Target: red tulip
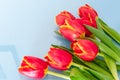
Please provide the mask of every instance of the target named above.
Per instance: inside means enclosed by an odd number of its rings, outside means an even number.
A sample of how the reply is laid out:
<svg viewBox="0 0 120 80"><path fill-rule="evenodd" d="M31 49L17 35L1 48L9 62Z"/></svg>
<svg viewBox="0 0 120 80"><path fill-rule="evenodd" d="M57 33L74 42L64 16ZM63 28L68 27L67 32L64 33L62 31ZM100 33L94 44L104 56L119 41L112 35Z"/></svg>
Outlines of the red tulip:
<svg viewBox="0 0 120 80"><path fill-rule="evenodd" d="M56 69L61 70L65 70L69 69L69 68L71 65L72 61L72 57L69 52L66 51L58 48L50 48L50 49L47 56L45 56L45 58L50 66Z"/></svg>
<svg viewBox="0 0 120 80"><path fill-rule="evenodd" d="M60 27L59 31L61 35L70 41L74 41L78 38L83 38L85 35L85 30L84 26L83 26L76 21L75 20L67 19L65 21L66 24L61 26Z"/></svg>
<svg viewBox="0 0 120 80"><path fill-rule="evenodd" d="M74 19L83 26L88 25L92 27L96 27L95 28L98 26L93 26L92 22L91 24L90 21L86 20L88 19L82 18L80 19ZM84 26L85 32L85 36L89 37L90 36L93 34L85 27Z"/></svg>
<svg viewBox="0 0 120 80"><path fill-rule="evenodd" d="M46 74L48 68L48 64L44 61L43 60L36 57L29 56L25 56L23 59L22 63L21 64L21 65L18 70L19 70L20 73L29 77L34 78L43 78Z"/></svg>
<svg viewBox="0 0 120 80"><path fill-rule="evenodd" d="M62 12L56 16L56 22L58 26L64 25L65 23L65 19L73 19L74 21L75 18L71 13L67 11L64 11Z"/></svg>
<svg viewBox="0 0 120 80"><path fill-rule="evenodd" d="M84 4L86 5L82 6L78 9L78 13L81 18L85 18L89 21L91 21L89 22L93 24L93 26L97 26L96 23L96 17L98 17L98 15L96 11L90 6L88 4Z"/></svg>
<svg viewBox="0 0 120 80"><path fill-rule="evenodd" d="M93 42L89 40L83 39L81 39L77 41L71 43L71 47L73 50L75 55L76 55L83 60L87 61L91 61L95 59L97 54L99 50L97 45Z"/></svg>

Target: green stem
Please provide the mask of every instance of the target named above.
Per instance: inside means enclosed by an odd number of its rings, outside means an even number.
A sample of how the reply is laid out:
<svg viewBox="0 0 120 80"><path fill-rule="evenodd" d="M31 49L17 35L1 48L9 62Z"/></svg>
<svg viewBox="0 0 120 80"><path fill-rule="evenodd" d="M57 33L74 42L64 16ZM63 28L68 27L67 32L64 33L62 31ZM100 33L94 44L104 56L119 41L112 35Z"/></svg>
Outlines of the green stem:
<svg viewBox="0 0 120 80"><path fill-rule="evenodd" d="M89 68L79 64L72 62L72 65L77 67L82 68L89 69Z"/></svg>
<svg viewBox="0 0 120 80"><path fill-rule="evenodd" d="M71 79L69 77L62 74L61 74L48 70L47 73L48 74L55 76L62 78L69 80Z"/></svg>

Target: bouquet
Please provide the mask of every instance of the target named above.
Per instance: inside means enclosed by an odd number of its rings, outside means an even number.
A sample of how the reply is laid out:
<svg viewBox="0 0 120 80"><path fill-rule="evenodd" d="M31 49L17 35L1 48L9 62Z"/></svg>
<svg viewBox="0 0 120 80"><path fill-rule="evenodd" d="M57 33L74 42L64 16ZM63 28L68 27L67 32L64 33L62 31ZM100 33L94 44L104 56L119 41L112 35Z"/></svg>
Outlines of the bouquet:
<svg viewBox="0 0 120 80"><path fill-rule="evenodd" d="M118 74L118 70L120 70L120 47L118 46L120 43L120 34L116 31L107 25L98 15L98 14L95 9L93 9L90 5L86 4L78 8L78 12L79 18L76 17L68 11L63 11L59 13L59 14L55 16L56 23L59 29L54 32L56 33L63 38L64 38L70 42L70 48L65 47L60 45L56 45L52 44L49 51L48 52L44 58L44 60L37 57L31 56L24 56L24 57L19 68L18 69L19 72L24 75L29 77L39 79L44 78L47 74L52 75L69 80L119 80ZM62 71L62 73L59 73L49 70L49 66L54 69Z"/></svg>

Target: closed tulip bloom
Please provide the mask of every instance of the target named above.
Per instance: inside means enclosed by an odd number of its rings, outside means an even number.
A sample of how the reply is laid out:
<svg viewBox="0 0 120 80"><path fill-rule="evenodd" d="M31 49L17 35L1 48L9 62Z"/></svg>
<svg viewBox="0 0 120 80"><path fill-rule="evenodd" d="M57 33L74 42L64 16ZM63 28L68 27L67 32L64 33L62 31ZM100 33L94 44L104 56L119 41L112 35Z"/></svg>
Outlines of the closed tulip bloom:
<svg viewBox="0 0 120 80"><path fill-rule="evenodd" d="M72 42L76 40L78 38L83 37L79 35L81 34L80 33L76 31L70 30L72 29L64 28L60 28L59 31L61 35L62 33L62 36L66 38L68 40Z"/></svg>
<svg viewBox="0 0 120 80"><path fill-rule="evenodd" d="M72 61L72 57L70 53L62 49L56 48L50 48L49 52L48 53L46 57L45 55L45 58L50 66L56 69L61 70L65 70L69 69L69 68L71 65Z"/></svg>
<svg viewBox="0 0 120 80"><path fill-rule="evenodd" d="M89 40L83 39L81 39L77 41L71 43L71 47L73 50L75 55L76 55L81 59L87 61L91 61L95 59L97 54L98 54L99 49L97 45L93 42Z"/></svg>
<svg viewBox="0 0 120 80"><path fill-rule="evenodd" d="M97 28L97 26L93 26L92 22L91 24L90 21L85 18L80 18L82 19L77 18L79 19L74 19L83 26L88 25L92 27ZM90 36L93 34L85 27L84 26L85 32L85 36L89 37Z"/></svg>
<svg viewBox="0 0 120 80"><path fill-rule="evenodd" d="M90 6L87 4L86 4L82 6L78 9L78 13L81 18L85 18L90 21L90 23L94 24L93 25L93 26L97 26L96 23L96 17L98 17L98 15L96 11Z"/></svg>
<svg viewBox="0 0 120 80"><path fill-rule="evenodd" d="M45 76L48 69L48 64L46 62L39 58L31 56L25 56L22 61L21 65L18 70L19 70L20 73L26 76L33 78L43 78Z"/></svg>
<svg viewBox="0 0 120 80"><path fill-rule="evenodd" d="M55 17L56 21L56 23L59 27L60 26L65 24L65 19L73 19L74 21L75 17L69 12L67 11L63 11Z"/></svg>
<svg viewBox="0 0 120 80"><path fill-rule="evenodd" d="M78 23L77 21L69 19L66 19L65 22L67 24L60 26L60 27L59 31L62 36L70 41L74 41L78 38L84 38L85 36L85 27Z"/></svg>

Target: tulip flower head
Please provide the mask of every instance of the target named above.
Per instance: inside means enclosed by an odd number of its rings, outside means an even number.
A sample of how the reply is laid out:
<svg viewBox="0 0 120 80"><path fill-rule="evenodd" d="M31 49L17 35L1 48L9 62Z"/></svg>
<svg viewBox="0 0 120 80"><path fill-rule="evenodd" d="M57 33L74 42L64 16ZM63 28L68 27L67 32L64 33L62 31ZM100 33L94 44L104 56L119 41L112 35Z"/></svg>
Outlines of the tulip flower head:
<svg viewBox="0 0 120 80"><path fill-rule="evenodd" d="M93 42L89 40L83 39L81 39L77 41L71 43L71 47L73 50L75 55L76 55L81 59L86 61L90 61L94 60L99 50L97 45Z"/></svg>
<svg viewBox="0 0 120 80"><path fill-rule="evenodd" d="M47 56L45 56L45 58L50 66L56 69L61 70L65 70L69 69L70 65L71 67L72 59L72 55L70 55L70 53L62 49L58 48L50 48L50 49Z"/></svg>
<svg viewBox="0 0 120 80"><path fill-rule="evenodd" d="M24 56L23 60L21 64L21 65L18 70L19 70L20 73L26 76L33 78L43 78L45 76L48 69L48 64L46 62L39 58L31 56Z"/></svg>
<svg viewBox="0 0 120 80"><path fill-rule="evenodd" d="M74 41L78 38L82 38L85 37L85 30L84 26L83 26L76 21L77 20L66 19L65 22L67 24L60 26L60 27L59 31L61 35L70 41Z"/></svg>
<svg viewBox="0 0 120 80"><path fill-rule="evenodd" d="M86 5L82 6L78 9L78 13L81 18L87 18L85 19L91 22L89 23L92 23L94 27L98 26L96 24L96 19L98 16L97 12L90 6L88 4L84 4Z"/></svg>
<svg viewBox="0 0 120 80"><path fill-rule="evenodd" d="M92 27L96 27L95 28L98 26L93 26L92 22L91 24L90 22L91 21L89 21L85 18L80 18L82 19L77 18L79 19L74 19L83 26L88 25ZM85 32L85 36L89 37L90 36L93 34L85 27L84 28Z"/></svg>
<svg viewBox="0 0 120 80"><path fill-rule="evenodd" d="M56 21L56 23L59 27L60 26L65 24L65 20L67 19L71 19L74 20L75 18L70 12L66 11L63 11L55 17Z"/></svg>

